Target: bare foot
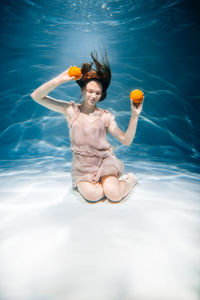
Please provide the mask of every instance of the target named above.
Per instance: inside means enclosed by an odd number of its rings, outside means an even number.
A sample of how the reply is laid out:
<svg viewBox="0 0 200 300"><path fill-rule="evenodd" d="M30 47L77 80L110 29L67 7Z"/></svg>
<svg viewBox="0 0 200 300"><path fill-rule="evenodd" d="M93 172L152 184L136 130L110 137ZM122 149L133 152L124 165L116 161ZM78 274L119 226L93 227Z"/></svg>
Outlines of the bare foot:
<svg viewBox="0 0 200 300"><path fill-rule="evenodd" d="M136 184L137 184L138 180L134 174L132 173L128 173L125 177L124 179L120 180L121 185L123 185L124 194L127 195L133 188Z"/></svg>
<svg viewBox="0 0 200 300"><path fill-rule="evenodd" d="M129 185L130 185L130 189L131 189L137 184L138 180L134 174L132 173L128 173L127 176L127 180L126 180Z"/></svg>

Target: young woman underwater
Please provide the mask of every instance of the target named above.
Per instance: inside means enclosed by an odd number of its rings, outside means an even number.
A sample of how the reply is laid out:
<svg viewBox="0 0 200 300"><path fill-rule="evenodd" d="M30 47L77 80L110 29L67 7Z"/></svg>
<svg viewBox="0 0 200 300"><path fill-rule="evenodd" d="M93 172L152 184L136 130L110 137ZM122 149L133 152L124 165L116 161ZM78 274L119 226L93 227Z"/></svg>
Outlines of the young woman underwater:
<svg viewBox="0 0 200 300"><path fill-rule="evenodd" d="M142 103L137 108L131 100L131 116L128 128L125 133L118 127L113 114L106 110L101 109L97 107L97 103L106 99L106 92L111 80L111 71L107 57L102 57L102 62L99 61L97 56L91 53L93 63L84 63L81 68L82 74L81 78L77 81L75 77L70 77L67 70L38 88L31 94L32 99L38 103L52 110L60 113L64 115L67 121L70 135L71 149L73 154L72 167L72 177L73 187L78 189L83 198L89 202L96 202L107 199L112 202L119 202L126 197L136 184L137 180L132 173L128 173L123 181L120 178L124 168L123 162L116 157L106 137L107 131L124 145L130 146L135 136L139 116L142 109ZM59 85L72 80L76 80L77 84L80 86L83 98L83 102L78 104L73 101L69 102L58 100L47 95ZM96 69L91 69L94 63Z"/></svg>

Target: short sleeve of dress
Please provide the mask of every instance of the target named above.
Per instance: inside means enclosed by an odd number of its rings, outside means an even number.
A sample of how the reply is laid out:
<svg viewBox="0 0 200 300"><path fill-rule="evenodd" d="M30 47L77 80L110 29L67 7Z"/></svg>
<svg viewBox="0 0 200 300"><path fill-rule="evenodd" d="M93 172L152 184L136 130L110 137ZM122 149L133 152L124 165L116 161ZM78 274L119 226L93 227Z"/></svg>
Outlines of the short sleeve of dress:
<svg viewBox="0 0 200 300"><path fill-rule="evenodd" d="M67 109L68 111L68 115L69 117L67 118L68 124L68 125L70 128L73 122L76 118L78 114L79 111L77 105L74 101L70 101L69 103L68 101L68 105Z"/></svg>
<svg viewBox="0 0 200 300"><path fill-rule="evenodd" d="M68 101L68 106L69 110L70 108L74 110L75 110L77 105L74 101L70 101L69 103Z"/></svg>
<svg viewBox="0 0 200 300"><path fill-rule="evenodd" d="M104 117L105 127L108 128L110 126L111 122L115 121L115 115L111 113L108 111L104 111Z"/></svg>

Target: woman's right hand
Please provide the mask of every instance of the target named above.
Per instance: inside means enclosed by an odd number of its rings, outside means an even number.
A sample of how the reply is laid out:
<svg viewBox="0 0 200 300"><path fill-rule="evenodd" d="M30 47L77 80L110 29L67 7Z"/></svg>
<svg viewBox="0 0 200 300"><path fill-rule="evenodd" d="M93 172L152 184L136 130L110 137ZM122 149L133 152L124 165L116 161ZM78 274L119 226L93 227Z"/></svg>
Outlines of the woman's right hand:
<svg viewBox="0 0 200 300"><path fill-rule="evenodd" d="M68 72L70 67L67 69L67 70L58 75L58 78L63 82L67 82L72 80L76 80L77 79L73 76L69 76Z"/></svg>

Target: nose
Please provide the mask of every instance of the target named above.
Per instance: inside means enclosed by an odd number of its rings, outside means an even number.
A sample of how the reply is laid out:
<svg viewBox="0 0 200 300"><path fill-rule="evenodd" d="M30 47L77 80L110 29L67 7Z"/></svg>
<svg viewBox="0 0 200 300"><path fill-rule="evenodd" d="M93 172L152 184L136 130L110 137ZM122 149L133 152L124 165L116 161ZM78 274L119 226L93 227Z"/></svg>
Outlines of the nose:
<svg viewBox="0 0 200 300"><path fill-rule="evenodd" d="M94 98L92 99L96 98L96 93L94 91L91 95L91 98Z"/></svg>

